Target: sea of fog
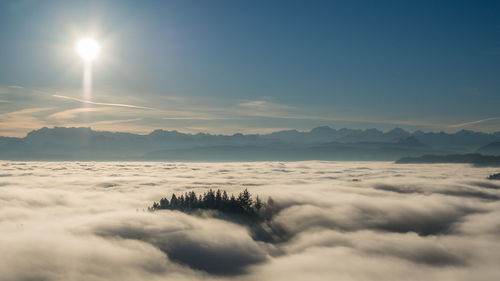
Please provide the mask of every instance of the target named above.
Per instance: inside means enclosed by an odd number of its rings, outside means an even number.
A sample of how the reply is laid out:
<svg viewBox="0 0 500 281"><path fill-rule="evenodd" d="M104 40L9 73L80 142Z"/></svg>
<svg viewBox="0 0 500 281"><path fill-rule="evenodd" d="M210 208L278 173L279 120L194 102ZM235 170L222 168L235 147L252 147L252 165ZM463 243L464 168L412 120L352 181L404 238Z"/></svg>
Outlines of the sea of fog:
<svg viewBox="0 0 500 281"><path fill-rule="evenodd" d="M500 280L500 181L487 180L486 176L499 170L492 168L478 168L466 165L401 165L384 162L318 162L182 163L109 162L0 162L0 280L235 280ZM253 194L265 199L271 196L280 207L270 223L284 236L281 242L264 242L254 240L245 225L213 218L209 214L191 215L176 211L143 211L159 198L189 191L203 192L220 188L236 194L246 188Z"/></svg>

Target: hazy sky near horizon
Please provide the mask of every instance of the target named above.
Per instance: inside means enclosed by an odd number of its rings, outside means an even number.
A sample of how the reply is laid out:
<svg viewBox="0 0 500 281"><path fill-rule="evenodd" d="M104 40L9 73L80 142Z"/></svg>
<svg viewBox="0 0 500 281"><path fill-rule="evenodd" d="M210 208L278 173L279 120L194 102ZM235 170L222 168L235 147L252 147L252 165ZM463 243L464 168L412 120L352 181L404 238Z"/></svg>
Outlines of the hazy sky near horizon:
<svg viewBox="0 0 500 281"><path fill-rule="evenodd" d="M387 129L400 127L411 130L454 131L465 129L492 132L500 129L500 1L167 1L0 1L0 135L20 136L31 130L44 126L90 126L94 128L117 131L148 132L156 128L175 129L186 132L232 133L237 132L265 132L289 128L310 129L316 126ZM87 36L95 37L102 46L102 53L93 66L93 92L90 101L82 96L82 62L74 50L75 40Z"/></svg>

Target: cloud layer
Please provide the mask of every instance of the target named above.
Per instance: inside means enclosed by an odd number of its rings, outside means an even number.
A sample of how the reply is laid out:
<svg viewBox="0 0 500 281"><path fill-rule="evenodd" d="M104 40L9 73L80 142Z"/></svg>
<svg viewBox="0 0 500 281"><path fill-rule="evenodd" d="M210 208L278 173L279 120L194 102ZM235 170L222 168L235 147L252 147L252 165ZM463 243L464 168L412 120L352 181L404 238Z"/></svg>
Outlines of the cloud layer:
<svg viewBox="0 0 500 281"><path fill-rule="evenodd" d="M389 163L315 162L194 163L46 162L0 162L0 250L0 273L5 280L333 280L496 280L500 273L497 265L500 261L500 183L485 180L486 176L496 170L489 168L476 168L463 165L398 165ZM272 221L261 229L280 237L272 242L255 239L255 233L243 225L212 218L208 213L194 216L175 211L144 212L144 208L165 195L192 190L202 192L210 188L223 188L236 194L244 188L262 197L272 196L280 208Z"/></svg>

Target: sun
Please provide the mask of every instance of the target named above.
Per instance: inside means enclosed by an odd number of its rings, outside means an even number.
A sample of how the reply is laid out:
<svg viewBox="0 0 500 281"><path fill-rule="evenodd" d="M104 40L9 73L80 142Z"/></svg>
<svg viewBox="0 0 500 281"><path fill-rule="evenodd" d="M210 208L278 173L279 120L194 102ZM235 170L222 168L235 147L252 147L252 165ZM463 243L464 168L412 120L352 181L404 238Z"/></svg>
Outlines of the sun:
<svg viewBox="0 0 500 281"><path fill-rule="evenodd" d="M76 45L75 45L77 53L81 56L84 61L90 62L96 59L99 55L101 50L100 46L94 38L82 38L78 40L77 39Z"/></svg>

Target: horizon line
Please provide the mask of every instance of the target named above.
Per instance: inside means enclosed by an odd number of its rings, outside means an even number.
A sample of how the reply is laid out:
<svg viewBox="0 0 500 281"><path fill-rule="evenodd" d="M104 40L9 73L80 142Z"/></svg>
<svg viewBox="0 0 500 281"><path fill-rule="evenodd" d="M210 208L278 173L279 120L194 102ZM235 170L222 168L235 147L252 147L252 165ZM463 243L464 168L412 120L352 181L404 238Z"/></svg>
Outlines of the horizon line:
<svg viewBox="0 0 500 281"><path fill-rule="evenodd" d="M44 126L38 129L34 129L30 131L23 137L18 137L6 136L0 135L0 137L9 138L23 138L27 137L30 133L41 130L46 129L50 129L52 130L61 128L62 129L88 129L95 132L122 133L128 134L141 135L146 136L151 134L156 131L175 132L187 135L196 135L201 134L217 136L233 136L237 135L258 136L262 136L269 135L274 133L290 131L295 131L301 133L309 133L318 128L323 128L327 127L332 130L339 131L345 129L349 130L365 132L371 130L376 130L384 134L386 134L390 132L398 129L406 132L410 134L414 134L418 132L421 132L425 134L430 133L435 133L456 134L463 131L468 132L476 133L480 133L488 135L494 135L500 133L500 131L496 131L490 133L482 131L477 131L464 129L458 130L454 132L436 131L426 131L418 129L419 130L410 131L400 127L395 127L392 129L385 131L374 127L372 128L361 129L344 127L336 129L331 127L327 125L315 127L309 130L289 129L278 130L267 133L245 133L239 132L231 134L226 134L222 133L220 134L201 131L194 133L184 132L177 129L172 129L172 130L160 128L154 129L148 133L144 133L124 131L99 130L94 129L93 130L91 126L85 127L86 126L76 127L54 126L50 127Z"/></svg>

